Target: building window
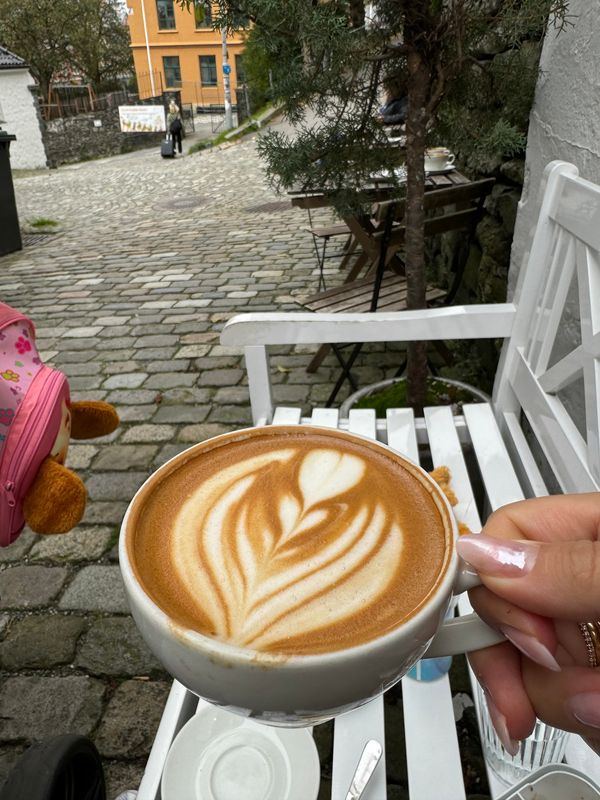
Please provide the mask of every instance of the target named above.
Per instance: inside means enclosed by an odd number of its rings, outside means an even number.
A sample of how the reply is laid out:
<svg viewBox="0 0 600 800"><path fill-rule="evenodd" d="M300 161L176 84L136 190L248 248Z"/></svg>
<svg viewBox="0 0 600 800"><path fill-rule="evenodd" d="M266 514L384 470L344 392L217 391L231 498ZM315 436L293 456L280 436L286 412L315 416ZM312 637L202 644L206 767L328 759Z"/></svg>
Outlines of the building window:
<svg viewBox="0 0 600 800"><path fill-rule="evenodd" d="M173 0L156 0L157 13L158 19L158 25L160 30L169 29L175 29L176 26L175 21L174 4Z"/></svg>
<svg viewBox="0 0 600 800"><path fill-rule="evenodd" d="M200 72L201 82L203 86L217 86L217 80L216 57L212 54L207 56L200 56Z"/></svg>
<svg viewBox="0 0 600 800"><path fill-rule="evenodd" d="M181 87L181 75L179 57L177 56L165 56L163 59L163 64L166 86L169 88L177 88Z"/></svg>
<svg viewBox="0 0 600 800"><path fill-rule="evenodd" d="M244 67L243 56L242 54L236 54L235 59L236 77L237 85L246 84L246 76Z"/></svg>
<svg viewBox="0 0 600 800"><path fill-rule="evenodd" d="M203 0L194 0L194 12L196 29L203 28L211 28L213 20L212 6L211 2L206 2Z"/></svg>

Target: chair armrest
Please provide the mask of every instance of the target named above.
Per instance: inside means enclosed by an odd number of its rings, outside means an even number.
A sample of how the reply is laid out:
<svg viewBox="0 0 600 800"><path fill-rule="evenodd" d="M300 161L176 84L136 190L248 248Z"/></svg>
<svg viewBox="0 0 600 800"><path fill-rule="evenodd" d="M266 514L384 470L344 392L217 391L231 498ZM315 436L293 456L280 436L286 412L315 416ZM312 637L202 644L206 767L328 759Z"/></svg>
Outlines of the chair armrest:
<svg viewBox="0 0 600 800"><path fill-rule="evenodd" d="M363 313L252 313L237 315L227 322L221 333L221 344L246 346L259 345L312 344L355 342L441 340L491 338L506 337L511 334L516 308L512 303L458 306L410 311Z"/></svg>

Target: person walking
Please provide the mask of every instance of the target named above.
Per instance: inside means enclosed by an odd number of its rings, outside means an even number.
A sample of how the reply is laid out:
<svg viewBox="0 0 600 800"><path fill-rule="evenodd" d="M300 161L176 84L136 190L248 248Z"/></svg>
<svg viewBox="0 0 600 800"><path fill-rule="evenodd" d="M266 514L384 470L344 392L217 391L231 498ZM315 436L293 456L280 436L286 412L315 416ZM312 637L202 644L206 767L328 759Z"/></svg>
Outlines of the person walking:
<svg viewBox="0 0 600 800"><path fill-rule="evenodd" d="M174 150L176 146L179 154L182 154L182 135L183 125L179 107L177 105L173 100L170 101L167 117L167 128L172 137Z"/></svg>

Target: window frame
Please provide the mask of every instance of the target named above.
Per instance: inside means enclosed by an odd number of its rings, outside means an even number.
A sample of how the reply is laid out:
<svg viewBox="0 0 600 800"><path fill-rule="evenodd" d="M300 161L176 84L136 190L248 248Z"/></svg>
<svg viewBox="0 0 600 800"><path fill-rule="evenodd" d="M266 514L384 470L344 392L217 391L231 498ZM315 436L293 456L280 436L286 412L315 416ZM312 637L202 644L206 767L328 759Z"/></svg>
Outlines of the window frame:
<svg viewBox="0 0 600 800"><path fill-rule="evenodd" d="M175 14L175 5L174 0L155 0L158 27L159 31L169 31L176 30L177 26ZM172 25L167 24L165 25L161 25L161 17L160 8L170 6ZM169 15L165 13L165 21L169 23Z"/></svg>
<svg viewBox="0 0 600 800"><path fill-rule="evenodd" d="M165 87L172 89L177 89L181 88L182 83L181 74L181 68L180 59L178 55L170 55L166 56L162 56L163 64L163 71L165 79ZM177 59L177 70L179 74L179 78L174 83L170 83L168 77L170 70L174 68L170 66L168 68L166 62L167 59Z"/></svg>
<svg viewBox="0 0 600 800"><path fill-rule="evenodd" d="M215 54L206 54L204 55L199 55L200 79L201 86L205 88L214 88L218 86L217 60ZM214 66L214 82L205 82L202 67L203 59L212 59Z"/></svg>
<svg viewBox="0 0 600 800"><path fill-rule="evenodd" d="M212 29L213 14L212 3L210 0L194 0L193 8L194 10L194 14L195 30L201 30ZM196 18L195 13L196 7L200 5L204 6L205 16L203 21L200 25ZM208 15L208 21L206 20Z"/></svg>

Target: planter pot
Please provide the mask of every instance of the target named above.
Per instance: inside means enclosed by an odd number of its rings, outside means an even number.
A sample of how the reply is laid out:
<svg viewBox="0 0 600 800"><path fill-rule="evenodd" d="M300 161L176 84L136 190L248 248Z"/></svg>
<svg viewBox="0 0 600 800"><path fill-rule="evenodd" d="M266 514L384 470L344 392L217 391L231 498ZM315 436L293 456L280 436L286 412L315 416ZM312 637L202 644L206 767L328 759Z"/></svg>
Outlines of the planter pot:
<svg viewBox="0 0 600 800"><path fill-rule="evenodd" d="M340 407L340 413L341 417L347 417L349 412L360 400L371 396L380 392L388 387L407 380L404 378L392 378L377 383L371 384L360 389L348 397ZM438 383L443 384L454 389L472 394L473 401L478 402L490 402L491 397L479 389L469 384L456 380L445 378L435 377L434 380Z"/></svg>

